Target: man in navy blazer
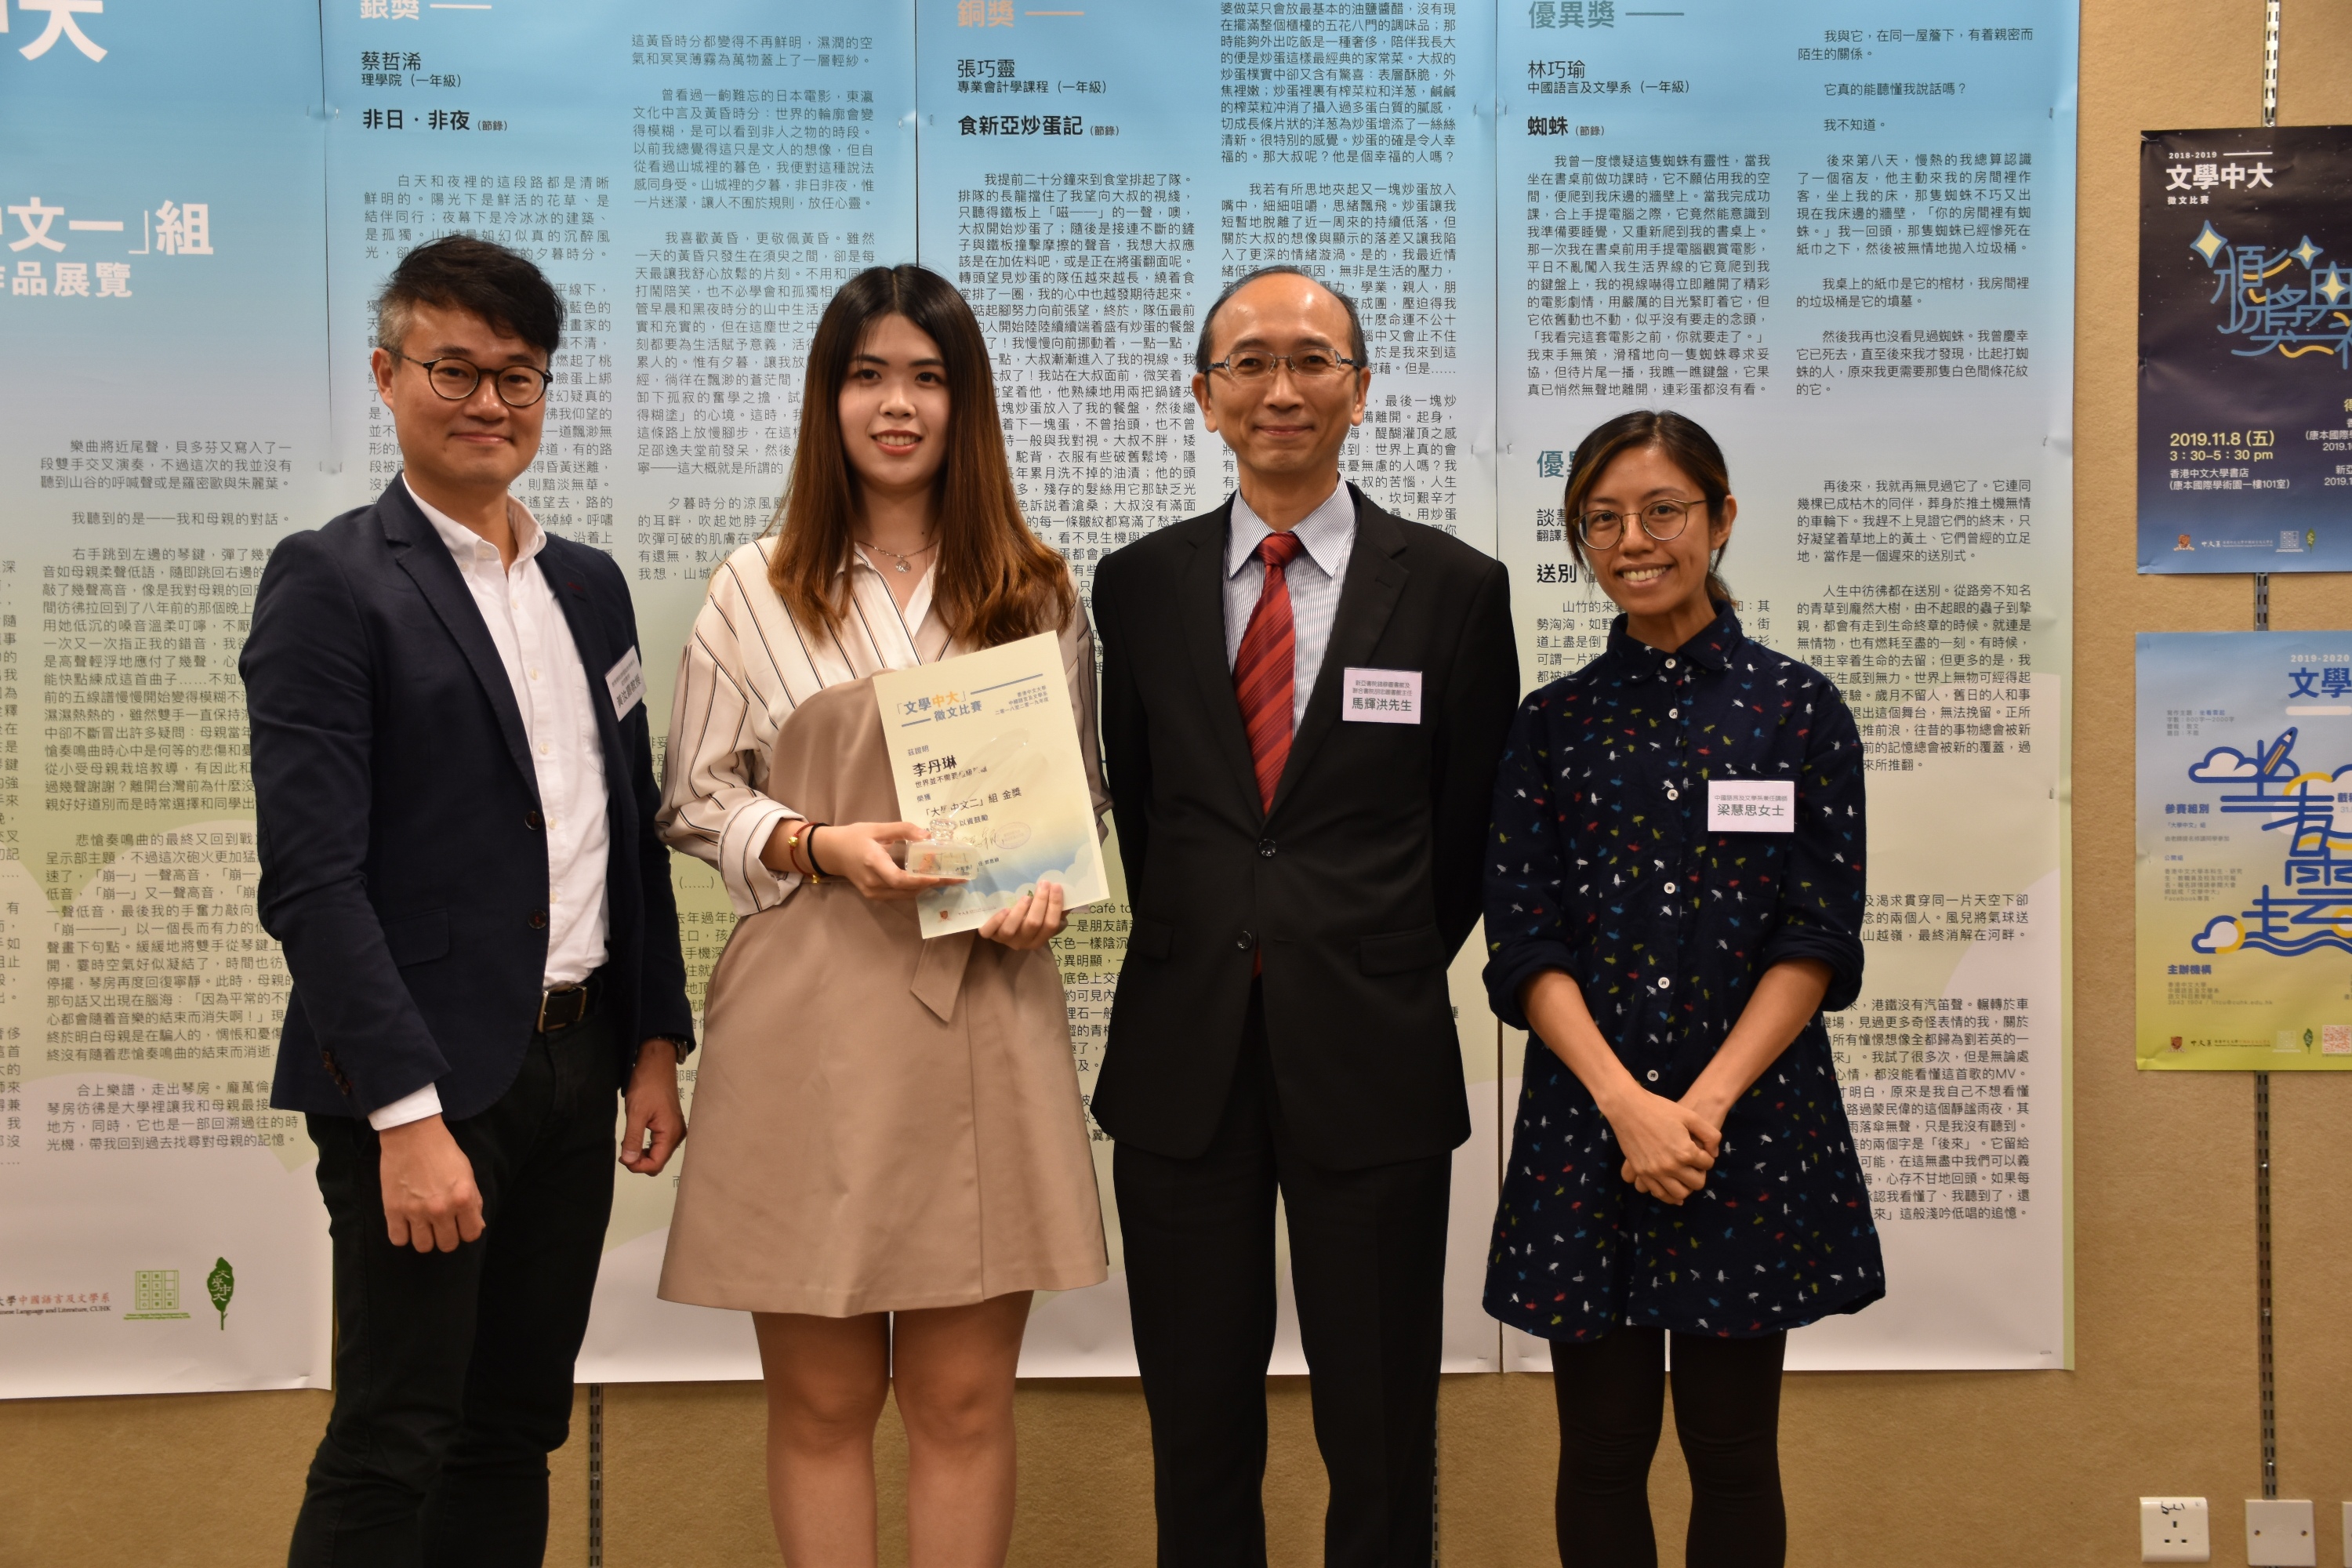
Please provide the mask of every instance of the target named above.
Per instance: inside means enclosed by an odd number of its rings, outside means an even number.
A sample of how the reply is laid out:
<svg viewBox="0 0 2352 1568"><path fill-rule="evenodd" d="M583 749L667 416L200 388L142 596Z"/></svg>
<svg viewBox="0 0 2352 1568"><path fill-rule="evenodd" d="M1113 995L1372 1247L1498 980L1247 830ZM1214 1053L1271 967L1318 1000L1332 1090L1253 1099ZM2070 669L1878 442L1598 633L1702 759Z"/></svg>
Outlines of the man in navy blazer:
<svg viewBox="0 0 2352 1568"><path fill-rule="evenodd" d="M282 944L293 982L270 1103L307 1112L332 1231L337 1340L334 1407L310 1470L289 1553L293 1564L540 1563L546 1544L548 1453L562 1445L613 1192L614 1092L625 1090L620 1163L658 1173L684 1134L676 1067L693 1041L667 853L653 829L657 802L633 607L622 574L604 553L549 536L508 489L537 454L563 305L536 266L498 245L452 236L410 252L378 300L377 390L394 415L404 468L375 502L280 542L264 573L240 668L247 688L258 823L260 921Z"/></svg>

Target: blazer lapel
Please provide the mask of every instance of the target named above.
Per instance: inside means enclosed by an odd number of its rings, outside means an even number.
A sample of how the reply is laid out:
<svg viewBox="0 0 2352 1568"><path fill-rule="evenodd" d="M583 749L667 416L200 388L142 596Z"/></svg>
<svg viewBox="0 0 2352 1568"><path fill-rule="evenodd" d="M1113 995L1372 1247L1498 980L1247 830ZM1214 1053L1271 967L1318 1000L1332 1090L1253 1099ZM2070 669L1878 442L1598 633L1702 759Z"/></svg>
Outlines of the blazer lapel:
<svg viewBox="0 0 2352 1568"><path fill-rule="evenodd" d="M1225 650L1224 596L1224 558L1232 503L1231 500L1203 521L1193 540L1193 555L1179 585L1179 614L1202 696L1213 747L1224 757L1233 779L1244 791L1253 816L1260 808L1255 770Z"/></svg>
<svg viewBox="0 0 2352 1568"><path fill-rule="evenodd" d="M1411 575L1396 558L1405 551L1404 536L1388 515L1350 485L1357 510L1357 535L1323 660L1267 815L1278 814L1318 748L1337 722L1345 668L1368 663Z"/></svg>
<svg viewBox="0 0 2352 1568"><path fill-rule="evenodd" d="M530 758L525 730L507 671L457 565L436 531L410 498L403 479L396 476L377 504L377 516L398 564L407 573L462 652L490 704L517 769L536 799L536 773Z"/></svg>

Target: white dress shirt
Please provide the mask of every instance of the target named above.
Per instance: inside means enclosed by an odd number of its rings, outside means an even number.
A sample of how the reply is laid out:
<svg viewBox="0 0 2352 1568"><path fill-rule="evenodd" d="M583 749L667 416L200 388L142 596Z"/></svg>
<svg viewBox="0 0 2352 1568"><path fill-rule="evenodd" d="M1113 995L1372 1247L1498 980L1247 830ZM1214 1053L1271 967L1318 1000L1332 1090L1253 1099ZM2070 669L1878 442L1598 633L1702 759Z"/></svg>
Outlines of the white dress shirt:
<svg viewBox="0 0 2352 1568"><path fill-rule="evenodd" d="M510 498L508 503L517 547L512 566L502 568L497 546L423 500L408 492L450 551L499 652L521 717L534 770L549 860L549 944L542 988L580 984L608 959L608 916L605 882L608 853L607 782L593 701L604 697L600 684L593 691L566 617L537 561L548 537L525 505ZM440 1112L437 1088L428 1085L370 1113L371 1125L381 1131Z"/></svg>
<svg viewBox="0 0 2352 1568"><path fill-rule="evenodd" d="M1297 733L1325 657L1356 532L1354 499L1343 480L1329 498L1291 530L1305 548L1284 571L1292 606L1295 639L1292 729ZM1230 518L1224 598L1226 648L1229 670L1235 666L1243 638L1265 582L1265 564L1251 558L1260 542L1273 531L1236 491Z"/></svg>

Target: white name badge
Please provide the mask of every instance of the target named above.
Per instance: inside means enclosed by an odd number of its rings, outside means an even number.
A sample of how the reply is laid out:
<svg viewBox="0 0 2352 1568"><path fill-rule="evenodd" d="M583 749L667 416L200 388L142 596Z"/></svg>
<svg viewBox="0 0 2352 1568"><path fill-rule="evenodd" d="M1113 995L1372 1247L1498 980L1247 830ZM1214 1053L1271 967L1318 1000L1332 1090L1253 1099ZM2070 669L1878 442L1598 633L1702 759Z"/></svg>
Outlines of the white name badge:
<svg viewBox="0 0 2352 1568"><path fill-rule="evenodd" d="M1794 781L1782 780L1709 780L1708 784L1708 832L1794 833Z"/></svg>
<svg viewBox="0 0 2352 1568"><path fill-rule="evenodd" d="M613 703L616 721L623 720L642 701L646 688L639 655L633 646L606 673L604 678Z"/></svg>
<svg viewBox="0 0 2352 1568"><path fill-rule="evenodd" d="M1421 721L1422 671L1396 670L1358 667L1344 668L1341 719L1348 721L1406 724L1418 724Z"/></svg>

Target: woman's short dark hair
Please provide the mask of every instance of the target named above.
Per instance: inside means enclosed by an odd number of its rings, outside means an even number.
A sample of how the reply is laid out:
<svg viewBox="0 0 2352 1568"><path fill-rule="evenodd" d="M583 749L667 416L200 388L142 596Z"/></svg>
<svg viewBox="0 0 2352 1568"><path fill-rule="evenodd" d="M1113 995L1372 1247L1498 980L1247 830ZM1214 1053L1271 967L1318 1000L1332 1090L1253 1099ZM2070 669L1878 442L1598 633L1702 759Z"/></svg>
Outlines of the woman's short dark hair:
<svg viewBox="0 0 2352 1568"><path fill-rule="evenodd" d="M467 235L455 233L416 247L403 257L374 302L377 346L397 353L404 342L415 305L466 311L551 357L559 347L565 317L564 302L539 268L525 257L505 247Z"/></svg>
<svg viewBox="0 0 2352 1568"><path fill-rule="evenodd" d="M1590 492L1610 464L1627 451L1655 446L1702 490L1710 526L1718 508L1730 494L1727 467L1717 443L1705 428L1688 417L1670 410L1636 410L1614 417L1591 431L1579 443L1572 457L1563 500L1564 532L1572 552L1589 574L1593 570L1575 525ZM1710 599L1736 608L1738 601L1712 565L1706 583Z"/></svg>
<svg viewBox="0 0 2352 1568"><path fill-rule="evenodd" d="M1226 303L1244 286L1269 276L1297 276L1323 289L1342 305L1349 321L1349 354L1360 370L1369 364L1367 345L1356 301L1350 296L1297 267L1285 264L1264 267L1244 274L1229 282L1205 312L1196 345L1195 368L1200 374L1207 375L1212 363L1212 336L1214 320Z"/></svg>

